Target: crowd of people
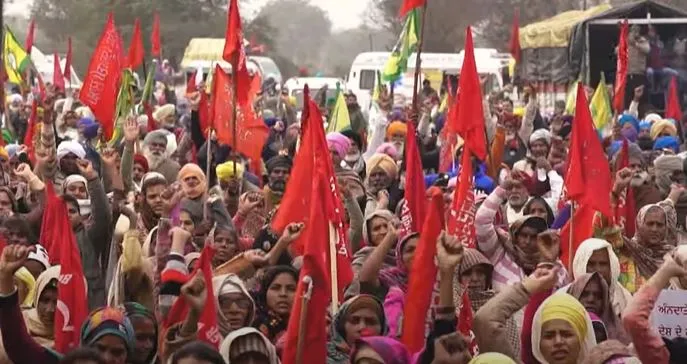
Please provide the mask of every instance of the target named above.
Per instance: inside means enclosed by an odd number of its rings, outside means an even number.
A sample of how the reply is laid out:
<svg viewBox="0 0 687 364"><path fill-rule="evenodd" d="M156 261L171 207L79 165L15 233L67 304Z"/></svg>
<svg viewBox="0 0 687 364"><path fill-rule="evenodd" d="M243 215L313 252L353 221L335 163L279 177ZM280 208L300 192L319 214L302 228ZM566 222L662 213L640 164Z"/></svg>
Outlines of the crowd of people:
<svg viewBox="0 0 687 364"><path fill-rule="evenodd" d="M513 101L507 91L485 95L483 116L489 157L485 163L473 158L475 204L475 248L462 246L458 238L443 232L436 241L437 297L431 304L425 347L413 353L401 341L413 259L424 232L400 228L405 203L407 139L416 137L426 188L442 191L448 220L461 169L462 139L446 154L445 123L448 116L439 94L426 83L417 108L382 89L369 112L361 110L353 93L345 93L351 127L325 135L346 212L353 281L345 290L343 304L328 313L327 364L555 363L559 364L678 363L686 356L687 340L661 336L648 319L662 290L687 290L687 202L683 120L666 119L643 103L644 87L635 88L625 113L614 118L612 133L601 138L615 182L608 193L615 208L632 192L636 219L623 225L597 215L592 236L571 252L571 262L562 261L559 231L570 211L565 202L566 159L575 117L566 114L562 104L549 116L539 111L536 90L525 86L522 99ZM163 82L155 91L156 111L124 120L122 141L111 146L101 142L102 126L71 91L64 93L52 88L34 111L34 94L17 92L7 96L0 159L0 233L7 245L0 256L0 363L90 363L119 364L188 363L279 364L294 303L303 259L293 247L307 226L296 220L279 233L270 224L287 190L301 132L292 101L271 86L251 103L270 131L262 152L262 169L200 127L202 88L178 98ZM58 289L65 278L51 241L43 241L54 223L45 216L54 206L51 192L64 204L83 268L89 315L77 331L80 345L65 353L56 351L57 315L64 314L64 303L58 299ZM203 313L213 299L218 340L210 342L200 335ZM330 114L335 102L313 92L324 116ZM628 166L616 168L624 150ZM174 307L182 299L188 308L180 313ZM211 267L211 281L197 267ZM204 246L213 246L214 256L204 256ZM467 310L472 322L461 322Z"/></svg>

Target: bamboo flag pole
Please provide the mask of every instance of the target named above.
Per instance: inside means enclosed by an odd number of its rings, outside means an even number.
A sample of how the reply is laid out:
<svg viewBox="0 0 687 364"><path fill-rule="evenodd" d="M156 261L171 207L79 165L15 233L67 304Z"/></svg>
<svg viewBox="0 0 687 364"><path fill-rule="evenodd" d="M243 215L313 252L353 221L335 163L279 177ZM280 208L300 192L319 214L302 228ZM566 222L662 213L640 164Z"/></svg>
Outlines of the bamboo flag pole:
<svg viewBox="0 0 687 364"><path fill-rule="evenodd" d="M573 255L573 240L574 222L575 202L571 200L570 225L569 237L568 246L568 269L571 269L572 265Z"/></svg>
<svg viewBox="0 0 687 364"><path fill-rule="evenodd" d="M332 222L329 222L329 244L330 270L332 313L335 314L338 310L339 303L338 298L338 282L337 278L338 274L337 259L337 255L338 251L337 248L339 241L339 235L336 230Z"/></svg>
<svg viewBox="0 0 687 364"><path fill-rule="evenodd" d="M424 38L424 34L425 22L427 10L427 0L422 9L420 32L418 45L416 53L416 62L415 67L413 89L412 106L414 111L417 112L419 110L417 102L418 92L418 86L420 77L421 67L421 57L422 49Z"/></svg>
<svg viewBox="0 0 687 364"><path fill-rule="evenodd" d="M302 303L300 313L299 321L298 336L296 356L296 363L301 364L302 362L303 351L306 338L307 316L307 312L310 300L312 296L313 284L312 278L309 276L305 276L302 280L303 284L307 285L305 292L302 297Z"/></svg>

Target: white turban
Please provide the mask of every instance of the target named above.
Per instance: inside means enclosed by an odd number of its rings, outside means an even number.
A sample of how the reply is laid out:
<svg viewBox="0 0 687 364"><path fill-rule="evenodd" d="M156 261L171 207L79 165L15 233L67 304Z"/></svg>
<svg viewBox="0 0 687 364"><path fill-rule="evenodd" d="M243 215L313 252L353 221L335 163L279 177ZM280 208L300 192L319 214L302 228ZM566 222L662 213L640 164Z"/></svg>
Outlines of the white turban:
<svg viewBox="0 0 687 364"><path fill-rule="evenodd" d="M166 104L162 106L161 106L153 113L153 117L156 121L161 122L167 117L175 114L176 109L175 105L171 104Z"/></svg>
<svg viewBox="0 0 687 364"><path fill-rule="evenodd" d="M86 152L82 145L75 141L63 141L58 145L56 156L58 161L62 159L65 156L70 153L75 154L78 158L82 159L86 157Z"/></svg>
<svg viewBox="0 0 687 364"><path fill-rule="evenodd" d="M551 132L546 129L536 129L531 135L529 139L530 144L538 140L544 140L547 145L551 145Z"/></svg>

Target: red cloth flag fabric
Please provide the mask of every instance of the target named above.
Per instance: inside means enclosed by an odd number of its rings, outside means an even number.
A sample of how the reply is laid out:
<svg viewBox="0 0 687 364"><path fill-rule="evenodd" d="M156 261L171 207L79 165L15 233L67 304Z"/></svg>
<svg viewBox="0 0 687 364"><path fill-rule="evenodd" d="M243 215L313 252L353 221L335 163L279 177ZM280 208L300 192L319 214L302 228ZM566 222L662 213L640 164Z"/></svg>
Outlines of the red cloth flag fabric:
<svg viewBox="0 0 687 364"><path fill-rule="evenodd" d="M459 91L457 95L457 102L452 105L453 110L449 111L449 118L448 122L449 132L456 132L464 139L466 147L476 156L482 161L486 159L487 153L487 143L484 128L484 124L483 102L479 76L477 72L474 54L474 48L471 28L467 27L466 34L465 54L459 82Z"/></svg>
<svg viewBox="0 0 687 364"><path fill-rule="evenodd" d="M27 130L24 137L23 143L27 148L27 153L32 163L35 162L34 139L34 127L37 121L38 114L37 111L38 104L36 98L33 98L32 105L30 115L28 121Z"/></svg>
<svg viewBox="0 0 687 364"><path fill-rule="evenodd" d="M35 19L31 19L25 42L25 49L28 55L30 56L32 49L34 41L35 23Z"/></svg>
<svg viewBox="0 0 687 364"><path fill-rule="evenodd" d="M61 266L58 282L58 298L54 321L55 349L61 353L65 353L77 347L79 343L81 325L88 315L86 283L79 250L71 225L67 211L66 203L61 199L55 197L51 203L55 204L55 223L49 227L53 230L52 237L52 247L59 247L58 261Z"/></svg>
<svg viewBox="0 0 687 364"><path fill-rule="evenodd" d="M257 95L261 90L262 82L262 78L259 73L255 73L251 78L251 82L249 94L248 96L252 104L252 100L254 100Z"/></svg>
<svg viewBox="0 0 687 364"><path fill-rule="evenodd" d="M415 253L412 266L409 273L410 279L404 309L402 335L401 340L412 355L423 349L425 342L425 328L427 313L431 305L433 285L428 282L436 282L437 268L435 261L436 251L436 242L444 226L444 217L443 194L438 188L432 187L429 191L431 199L427 214L423 224L422 232Z"/></svg>
<svg viewBox="0 0 687 364"><path fill-rule="evenodd" d="M211 126L210 105L210 101L209 101L207 92L201 90L200 96L198 112L200 125L203 135L207 138L208 133Z"/></svg>
<svg viewBox="0 0 687 364"><path fill-rule="evenodd" d="M399 13L399 17L401 18L405 17L408 13L418 7L420 7L425 6L426 2L426 0L403 0L403 3L400 9Z"/></svg>
<svg viewBox="0 0 687 364"><path fill-rule="evenodd" d="M572 260L577 249L583 241L594 236L594 226L593 224L596 211L588 205L584 204L576 207L574 213L568 221L563 227L560 232L561 250L560 260L567 266L568 270L572 269ZM572 241L570 240L571 228L572 224Z"/></svg>
<svg viewBox="0 0 687 364"><path fill-rule="evenodd" d="M154 57L161 57L160 22L159 15L156 11L154 14L152 31L151 34L151 52Z"/></svg>
<svg viewBox="0 0 687 364"><path fill-rule="evenodd" d="M474 183L471 153L468 148L464 148L461 159L460 174L458 184L454 192L454 196L448 219L448 233L457 237L464 247L476 249L476 234L474 221L476 211L474 189L473 187Z"/></svg>
<svg viewBox="0 0 687 364"><path fill-rule="evenodd" d="M62 72L60 62L60 58L58 54L54 52L54 57L53 64L54 62L53 79L53 85L58 89L62 91L65 91L65 83L64 76Z"/></svg>
<svg viewBox="0 0 687 364"><path fill-rule="evenodd" d="M141 66L144 61L145 51L142 38L141 29L140 19L136 17L130 45L128 51L127 67L129 67L134 70Z"/></svg>
<svg viewBox="0 0 687 364"><path fill-rule="evenodd" d="M403 229L407 232L419 232L424 220L426 204L426 200L424 176L419 149L417 144L415 124L410 120L407 124L407 130L405 148L405 164L406 168L405 191L405 202L402 207L401 216L401 222Z"/></svg>
<svg viewBox="0 0 687 364"><path fill-rule="evenodd" d="M52 228L56 223L57 210L60 200L55 191L54 187L50 181L46 182L45 195L45 199L46 203L42 219L40 234L39 240L44 247L48 252L51 264L59 264L60 246L57 244L53 244L53 242L56 238L55 234L56 230Z"/></svg>
<svg viewBox="0 0 687 364"><path fill-rule="evenodd" d="M250 89L251 79L246 64L246 58L245 49L243 43L243 34L240 15L237 0L230 0L227 24L225 36L225 44L223 52L223 59L232 65L232 78L236 83L235 87L237 100L240 105L246 105Z"/></svg>
<svg viewBox="0 0 687 364"><path fill-rule="evenodd" d="M628 32L629 28L627 19L621 23L617 52L617 63L613 103L614 110L621 114L625 108L625 89L627 80L628 60Z"/></svg>
<svg viewBox="0 0 687 364"><path fill-rule="evenodd" d="M199 90L196 84L196 80L197 70L194 70L187 78L186 90L186 94L190 94L195 92Z"/></svg>
<svg viewBox="0 0 687 364"><path fill-rule="evenodd" d="M611 177L608 162L591 117L584 86L580 83L578 87L577 94L575 117L572 128L572 134L567 163L568 168L565 179L565 183L567 198L575 201L580 205L587 205L594 210L600 211L605 216L612 220L614 215L611 208L609 192L611 188Z"/></svg>
<svg viewBox="0 0 687 364"><path fill-rule="evenodd" d="M120 84L122 65L124 61L122 58L121 39L115 26L112 14L110 12L102 34L91 59L79 96L82 103L90 108L103 129L103 134L106 140L110 140L114 130L116 104Z"/></svg>
<svg viewBox="0 0 687 364"><path fill-rule="evenodd" d="M626 236L635 236L636 206L633 189L629 186L618 198L615 211L615 224L622 228ZM630 166L629 155L629 143L627 139L624 139L620 158L617 159L615 169L617 171Z"/></svg>
<svg viewBox="0 0 687 364"><path fill-rule="evenodd" d="M217 309L216 300L212 283L212 267L211 262L215 252L214 248L207 244L203 249L197 265L190 277L194 276L196 272L201 271L204 278L208 296L204 309L200 316L198 324L198 338L218 349L223 339L218 327L217 318ZM190 307L183 297L179 297L175 301L167 316L164 327L167 328L176 323L182 322L187 317Z"/></svg>
<svg viewBox="0 0 687 364"><path fill-rule="evenodd" d="M35 73L38 84L39 94L40 100L43 101L45 100L47 93L47 89L43 79L39 72L38 72L36 73Z"/></svg>
<svg viewBox="0 0 687 364"><path fill-rule="evenodd" d="M67 81L67 82L71 83L71 78L72 74L71 70L72 64L72 38L68 36L68 45L66 57L65 61L65 65L63 75L64 73L64 77Z"/></svg>
<svg viewBox="0 0 687 364"><path fill-rule="evenodd" d="M461 304L459 309L457 331L459 332L469 339L468 350L474 356L478 355L479 353L474 332L472 331L474 316L472 309L471 300L469 299L467 287L464 287L461 299Z"/></svg>
<svg viewBox="0 0 687 364"><path fill-rule="evenodd" d="M0 236L0 255L4 249L7 245L5 238Z"/></svg>
<svg viewBox="0 0 687 364"><path fill-rule="evenodd" d="M673 76L671 80L669 90L667 102L666 106L665 117L673 119L680 124L682 120L682 114L680 106L678 90L676 76Z"/></svg>
<svg viewBox="0 0 687 364"><path fill-rule="evenodd" d="M511 37L509 47L510 54L514 58L517 63L519 63L521 59L521 48L519 38L519 19L520 13L519 9L515 9L513 18L513 22L511 32Z"/></svg>

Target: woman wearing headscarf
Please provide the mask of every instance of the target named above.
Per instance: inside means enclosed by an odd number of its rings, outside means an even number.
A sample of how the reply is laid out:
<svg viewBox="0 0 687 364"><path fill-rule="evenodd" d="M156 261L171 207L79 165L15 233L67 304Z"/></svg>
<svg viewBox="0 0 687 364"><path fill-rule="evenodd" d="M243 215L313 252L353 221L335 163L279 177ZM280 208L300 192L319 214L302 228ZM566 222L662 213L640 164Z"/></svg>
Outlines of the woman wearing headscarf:
<svg viewBox="0 0 687 364"><path fill-rule="evenodd" d="M471 360L468 364L517 364L514 360L507 356L502 354L493 352L483 353L477 356Z"/></svg>
<svg viewBox="0 0 687 364"><path fill-rule="evenodd" d="M598 344L590 350L582 364L641 364L638 358L634 356L628 346L616 340L608 340Z"/></svg>
<svg viewBox="0 0 687 364"><path fill-rule="evenodd" d="M135 346L132 354L128 362L132 364L153 364L158 363L157 354L158 338L158 326L156 318L153 312L142 305L134 302L128 302L123 305L125 314L131 322L135 337Z"/></svg>
<svg viewBox="0 0 687 364"><path fill-rule="evenodd" d="M566 292L576 298L585 308L587 312L595 314L599 318L603 325L607 336L605 339L614 339L629 344L630 341L623 329L618 316L614 313L610 298L610 293L608 285L603 277L598 272L584 274L576 278L574 282L567 288ZM597 337L597 342L604 341Z"/></svg>
<svg viewBox="0 0 687 364"><path fill-rule="evenodd" d="M585 274L597 272L605 281L608 286L610 302L612 306L614 314L619 318L627 305L633 297L619 282L620 270L620 263L610 243L605 240L594 238L590 238L582 242L575 252L572 265L572 270L573 278L577 279Z"/></svg>
<svg viewBox="0 0 687 364"><path fill-rule="evenodd" d="M273 344L259 331L251 327L244 327L229 334L220 345L219 352L223 358L228 363L256 363L279 364L280 362Z"/></svg>
<svg viewBox="0 0 687 364"><path fill-rule="evenodd" d="M23 311L24 320L29 334L40 344L45 347L52 348L54 344L54 317L57 301L57 289L60 269L59 265L50 268L41 274L36 282L36 287L33 308Z"/></svg>
<svg viewBox="0 0 687 364"><path fill-rule="evenodd" d="M134 353L135 345L135 334L130 320L121 309L109 307L104 307L91 312L82 325L80 333L80 345L96 348L101 354L101 356L107 364L123 364L131 362Z"/></svg>
<svg viewBox="0 0 687 364"><path fill-rule="evenodd" d="M523 208L523 215L530 215L540 217L546 220L548 227L552 226L554 219L554 213L549 204L544 198L538 196L534 196L527 202Z"/></svg>
<svg viewBox="0 0 687 364"><path fill-rule="evenodd" d="M343 303L334 317L331 324L330 334L330 338L327 344L327 364L347 364L351 361L349 356L355 342L361 337L374 336L383 336L388 333L388 329L382 303L373 296L364 294L355 296Z"/></svg>
<svg viewBox="0 0 687 364"><path fill-rule="evenodd" d="M363 243L364 246L355 252L353 257L352 266L355 273L358 273L364 262L374 249L381 244L387 235L389 224L396 224L398 220L389 210L377 210L367 216L362 227ZM395 251L391 250L387 255L384 260L385 267L389 267L394 266L396 262L395 255Z"/></svg>
<svg viewBox="0 0 687 364"><path fill-rule="evenodd" d="M362 153L363 149L363 140L358 134L351 130L346 130L340 132L350 140L351 144L344 158L345 165L344 168L350 169L360 177L360 180L364 180L366 176L366 163Z"/></svg>
<svg viewBox="0 0 687 364"><path fill-rule="evenodd" d="M348 151L351 147L351 143L350 139L341 133L335 132L331 132L326 135L326 139L331 156L335 172L337 179L345 183L353 198L357 199L365 195L365 188L359 175L355 171L343 167L342 164L347 156Z"/></svg>
<svg viewBox="0 0 687 364"><path fill-rule="evenodd" d="M401 342L391 338L379 336L363 337L356 341L355 348L351 354L351 363L359 363L366 362L389 364L411 364L411 357L406 348Z"/></svg>
<svg viewBox="0 0 687 364"><path fill-rule="evenodd" d="M257 306L255 319L252 326L259 330L270 342L276 343L281 336L285 334L293 305L298 279L298 272L290 266L279 265L268 269L261 280L258 291L253 295Z"/></svg>

